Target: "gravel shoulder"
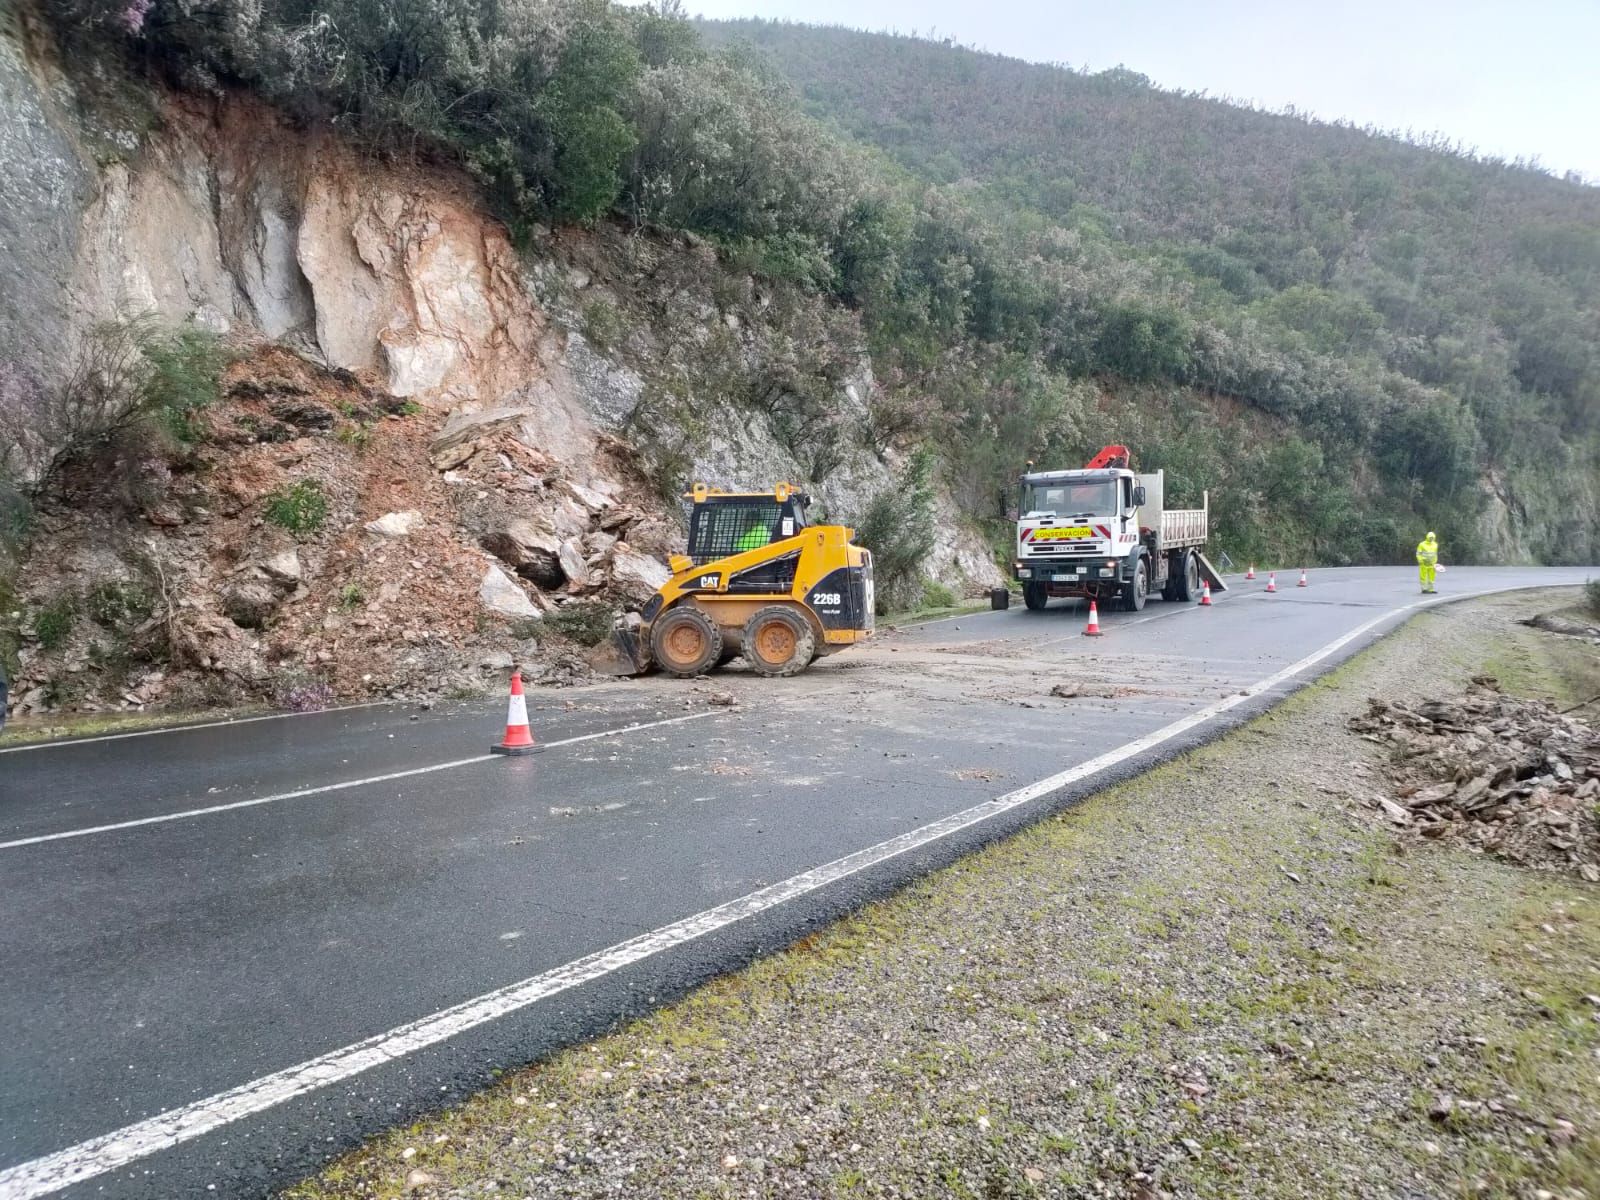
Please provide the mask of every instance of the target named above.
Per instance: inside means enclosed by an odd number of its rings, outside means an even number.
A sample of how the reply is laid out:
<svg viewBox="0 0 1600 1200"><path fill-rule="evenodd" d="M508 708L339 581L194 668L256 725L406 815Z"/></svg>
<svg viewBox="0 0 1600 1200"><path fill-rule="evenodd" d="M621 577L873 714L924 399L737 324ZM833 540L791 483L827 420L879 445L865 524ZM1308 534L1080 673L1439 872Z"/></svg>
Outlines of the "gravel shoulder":
<svg viewBox="0 0 1600 1200"><path fill-rule="evenodd" d="M1600 693L1600 650L1515 624L1536 602L1524 594L1434 608L1272 712L1230 735L922 880L893 897L611 1035L514 1074L461 1106L376 1139L285 1194L295 1200L405 1196L1112 1196L1600 1196L1600 888L1570 877L1519 869L1459 848L1396 837L1369 801L1385 776L1382 752L1345 728L1371 696L1407 700L1460 693L1474 673L1496 674L1507 690L1572 705Z"/></svg>

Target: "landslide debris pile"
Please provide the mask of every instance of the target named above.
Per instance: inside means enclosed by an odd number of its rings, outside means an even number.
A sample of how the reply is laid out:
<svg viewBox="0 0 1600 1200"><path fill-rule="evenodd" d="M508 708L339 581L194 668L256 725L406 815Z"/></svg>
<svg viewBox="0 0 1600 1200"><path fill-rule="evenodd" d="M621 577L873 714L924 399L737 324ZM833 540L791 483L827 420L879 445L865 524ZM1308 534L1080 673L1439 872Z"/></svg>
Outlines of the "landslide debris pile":
<svg viewBox="0 0 1600 1200"><path fill-rule="evenodd" d="M1367 713L1350 719L1350 727L1367 740L1393 749L1394 795L1374 798L1391 822L1432 838L1447 838L1528 867L1575 871L1589 881L1600 881L1600 735L1586 721L1563 715L1544 702L1506 696L1492 677L1478 676L1464 696L1411 703L1371 699Z"/></svg>

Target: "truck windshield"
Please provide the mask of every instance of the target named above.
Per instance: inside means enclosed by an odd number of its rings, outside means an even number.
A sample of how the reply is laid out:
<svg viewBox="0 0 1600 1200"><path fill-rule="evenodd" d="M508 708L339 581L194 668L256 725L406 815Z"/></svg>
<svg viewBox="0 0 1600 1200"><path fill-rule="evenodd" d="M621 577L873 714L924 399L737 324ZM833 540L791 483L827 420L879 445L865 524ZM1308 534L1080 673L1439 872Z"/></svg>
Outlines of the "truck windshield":
<svg viewBox="0 0 1600 1200"><path fill-rule="evenodd" d="M1060 517L1082 514L1093 515L1110 515L1118 512L1117 485L1115 480L1102 479L1053 483L1025 483L1022 507L1023 514L1049 514Z"/></svg>

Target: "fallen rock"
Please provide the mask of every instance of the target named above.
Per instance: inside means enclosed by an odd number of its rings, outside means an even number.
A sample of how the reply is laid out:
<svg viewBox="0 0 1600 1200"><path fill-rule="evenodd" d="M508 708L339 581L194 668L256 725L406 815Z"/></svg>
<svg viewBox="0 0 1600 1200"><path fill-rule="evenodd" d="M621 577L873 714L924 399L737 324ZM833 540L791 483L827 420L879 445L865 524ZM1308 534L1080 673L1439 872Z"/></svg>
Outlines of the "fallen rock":
<svg viewBox="0 0 1600 1200"><path fill-rule="evenodd" d="M366 523L365 528L368 532L387 537L403 537L409 535L423 520L422 514L414 510L407 510L388 513L381 517Z"/></svg>
<svg viewBox="0 0 1600 1200"><path fill-rule="evenodd" d="M567 582L560 560L561 539L551 530L530 520L519 519L509 522L502 528L493 530L482 538L480 544L514 569L518 575L529 579L544 590L555 590Z"/></svg>
<svg viewBox="0 0 1600 1200"><path fill-rule="evenodd" d="M590 585L590 577L586 559L580 541L576 539L568 539L560 544L558 551L558 560L562 571L566 578L569 589L575 591L586 588Z"/></svg>
<svg viewBox="0 0 1600 1200"><path fill-rule="evenodd" d="M1375 797L1375 803L1395 825L1412 826L1422 837L1450 840L1523 866L1573 871L1586 880L1600 882L1600 815L1589 800L1600 793L1600 734L1585 721L1559 712L1544 702L1506 696L1491 677L1476 677L1465 696L1416 702L1370 700L1367 713L1350 720L1351 729L1377 744L1390 746L1395 798Z"/></svg>
<svg viewBox="0 0 1600 1200"><path fill-rule="evenodd" d="M1391 821L1398 825L1408 825L1411 821L1411 813L1403 806L1385 797L1377 797L1377 802Z"/></svg>
<svg viewBox="0 0 1600 1200"><path fill-rule="evenodd" d="M1600 639L1600 626L1575 621L1552 614L1541 614L1522 621L1523 625L1558 634L1589 639Z"/></svg>
<svg viewBox="0 0 1600 1200"><path fill-rule="evenodd" d="M542 615L520 586L508 576L497 566L490 564L486 568L479 590L480 601L487 610L497 615L512 619L537 619Z"/></svg>
<svg viewBox="0 0 1600 1200"><path fill-rule="evenodd" d="M612 588L630 603L641 606L664 584L672 577L665 564L631 549L626 543L619 542L611 548L607 562Z"/></svg>
<svg viewBox="0 0 1600 1200"><path fill-rule="evenodd" d="M222 609L229 619L239 628L262 629L284 596L283 589L265 577L263 573L252 572L232 580L221 593Z"/></svg>
<svg viewBox="0 0 1600 1200"><path fill-rule="evenodd" d="M478 449L476 441L465 441L435 449L430 456L430 461L435 470L443 472L452 470L463 465L471 459Z"/></svg>
<svg viewBox="0 0 1600 1200"><path fill-rule="evenodd" d="M336 418L331 410L311 401L286 400L271 404L269 408L271 415L279 421L302 430L326 431L333 428Z"/></svg>
<svg viewBox="0 0 1600 1200"><path fill-rule="evenodd" d="M299 583L303 577L302 566L297 550L290 548L263 561L262 568L267 575L278 581L292 585Z"/></svg>

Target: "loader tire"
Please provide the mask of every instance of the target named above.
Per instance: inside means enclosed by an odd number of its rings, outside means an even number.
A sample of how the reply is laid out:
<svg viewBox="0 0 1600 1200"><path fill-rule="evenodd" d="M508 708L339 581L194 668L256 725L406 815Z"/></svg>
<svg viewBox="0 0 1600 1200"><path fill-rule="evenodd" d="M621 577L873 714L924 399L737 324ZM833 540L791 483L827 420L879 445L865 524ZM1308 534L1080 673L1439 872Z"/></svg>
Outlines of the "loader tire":
<svg viewBox="0 0 1600 1200"><path fill-rule="evenodd" d="M743 630L743 657L756 673L769 677L793 676L804 670L816 655L816 639L814 630L805 617L791 608L780 605L772 605L759 610L748 619Z"/></svg>
<svg viewBox="0 0 1600 1200"><path fill-rule="evenodd" d="M689 678L706 673L718 663L723 651L723 639L721 629L705 612L690 603L669 610L655 620L651 632L651 650L656 663L661 669L678 678Z"/></svg>

